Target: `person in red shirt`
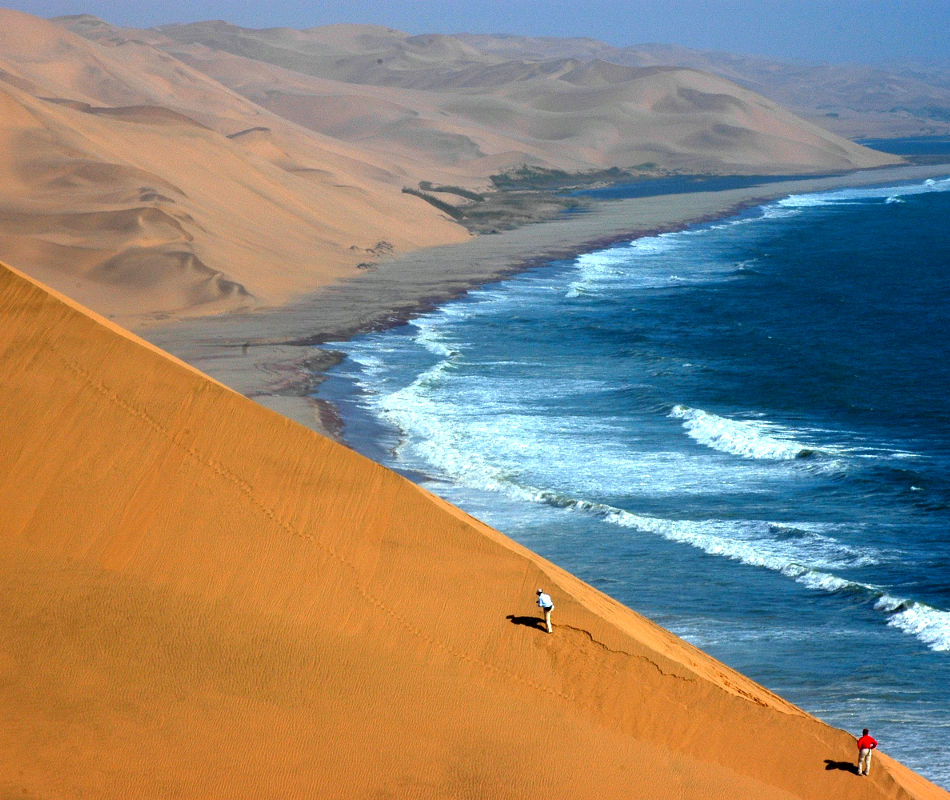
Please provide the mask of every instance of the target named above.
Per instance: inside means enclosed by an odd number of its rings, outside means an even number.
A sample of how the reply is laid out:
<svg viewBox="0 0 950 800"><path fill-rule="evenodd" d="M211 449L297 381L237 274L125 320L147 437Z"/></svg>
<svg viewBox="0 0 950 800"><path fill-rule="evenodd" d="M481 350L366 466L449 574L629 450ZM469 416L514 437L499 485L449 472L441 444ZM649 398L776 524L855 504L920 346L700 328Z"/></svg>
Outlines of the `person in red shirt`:
<svg viewBox="0 0 950 800"><path fill-rule="evenodd" d="M857 740L858 756L858 775L863 775L868 776L871 762L871 753L877 746L877 741L869 735L869 730L864 728L863 735Z"/></svg>

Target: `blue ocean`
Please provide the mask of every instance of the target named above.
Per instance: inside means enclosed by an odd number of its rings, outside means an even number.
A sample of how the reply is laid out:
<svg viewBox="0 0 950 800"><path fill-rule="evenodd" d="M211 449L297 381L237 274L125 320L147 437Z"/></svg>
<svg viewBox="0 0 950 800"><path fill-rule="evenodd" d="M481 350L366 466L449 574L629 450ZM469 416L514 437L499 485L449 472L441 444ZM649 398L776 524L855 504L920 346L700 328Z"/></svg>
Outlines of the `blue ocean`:
<svg viewBox="0 0 950 800"><path fill-rule="evenodd" d="M445 498L836 727L856 732L868 726L884 750L942 786L950 789L950 303L950 178L937 174L922 183L791 196L718 222L633 241L535 269L468 295L402 327L327 346L347 355L319 391L341 410L347 443Z"/></svg>

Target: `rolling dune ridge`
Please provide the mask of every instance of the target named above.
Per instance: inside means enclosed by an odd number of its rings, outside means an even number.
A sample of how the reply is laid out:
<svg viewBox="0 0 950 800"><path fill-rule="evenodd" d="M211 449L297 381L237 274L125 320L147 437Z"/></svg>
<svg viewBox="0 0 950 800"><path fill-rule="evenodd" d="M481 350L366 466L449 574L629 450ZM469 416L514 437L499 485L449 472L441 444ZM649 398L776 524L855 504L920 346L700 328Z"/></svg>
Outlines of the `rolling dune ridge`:
<svg viewBox="0 0 950 800"><path fill-rule="evenodd" d="M863 148L798 118L762 97L716 75L675 67L636 68L613 63L563 58L532 60L486 53L453 36L413 36L373 26L336 25L302 31L253 31L217 22L163 27L160 32L175 41L159 46L256 102L311 129L360 144L374 151L412 155L401 147L411 142L417 158L456 168L458 178L489 177L481 163L485 156L508 152L508 168L523 163L579 171L614 165L628 167L649 162L669 169L736 172L769 170L786 173L879 166L896 160ZM744 137L703 135L724 125L744 132Z"/></svg>

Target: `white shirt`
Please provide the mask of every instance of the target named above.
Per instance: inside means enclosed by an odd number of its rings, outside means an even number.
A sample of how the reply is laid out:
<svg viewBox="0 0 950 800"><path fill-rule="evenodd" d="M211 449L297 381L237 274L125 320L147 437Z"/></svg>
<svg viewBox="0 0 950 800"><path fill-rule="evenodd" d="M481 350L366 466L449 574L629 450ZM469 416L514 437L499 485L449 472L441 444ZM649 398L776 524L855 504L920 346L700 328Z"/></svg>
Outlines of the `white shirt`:
<svg viewBox="0 0 950 800"><path fill-rule="evenodd" d="M553 603L551 597L546 593L541 593L538 597L537 604L543 609L553 609Z"/></svg>

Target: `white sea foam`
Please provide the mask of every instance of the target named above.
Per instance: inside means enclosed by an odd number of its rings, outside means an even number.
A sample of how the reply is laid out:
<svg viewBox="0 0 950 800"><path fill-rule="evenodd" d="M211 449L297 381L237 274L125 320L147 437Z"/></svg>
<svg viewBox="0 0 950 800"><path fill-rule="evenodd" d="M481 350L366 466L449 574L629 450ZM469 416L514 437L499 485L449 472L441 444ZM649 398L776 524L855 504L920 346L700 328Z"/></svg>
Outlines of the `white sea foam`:
<svg viewBox="0 0 950 800"><path fill-rule="evenodd" d="M430 317L417 320L413 324L417 329L416 342L435 355L450 358L459 354L459 347L450 340L445 337L442 319L453 312L440 310Z"/></svg>
<svg viewBox="0 0 950 800"><path fill-rule="evenodd" d="M651 259L658 256L669 258L680 245L675 234L663 234L658 236L645 237L625 246L618 246L578 256L575 261L576 277L567 287L565 297L572 298L588 294L593 290L622 280L625 286L644 289L659 288L669 285L670 281L668 274L650 268Z"/></svg>
<svg viewBox="0 0 950 800"><path fill-rule="evenodd" d="M905 632L913 635L928 645L932 650L945 652L950 651L950 611L941 610L920 602L911 601L884 594L874 606L889 615L888 624Z"/></svg>
<svg viewBox="0 0 950 800"><path fill-rule="evenodd" d="M597 503L569 500L538 490L533 499L573 511L595 514L610 523L694 547L708 554L780 573L811 590L832 594L844 592L863 597L886 616L888 624L914 636L935 651L950 651L950 613L919 602L892 597L876 586L844 578L827 570L856 568L876 564L887 555L868 547L854 548L815 531L808 531L809 525L777 524L757 521L689 520L668 520L642 515ZM802 535L799 541L790 542L785 537L775 538L776 532L794 530Z"/></svg>
<svg viewBox="0 0 950 800"><path fill-rule="evenodd" d="M793 194L762 207L760 216L742 216L687 230L643 237L627 244L581 255L576 259L577 274L566 290L565 297L576 298L609 286L612 281L622 279L626 285L644 288L661 288L680 281L707 280L715 275L717 270L697 260L696 252L692 251L686 265L690 271L671 274L667 268L654 269L661 262L652 260L657 257L667 264L678 260L691 238L740 225L752 224L762 218L771 219L793 216L808 208L859 204L876 201L892 204L904 203L904 197L935 191L950 191L950 178L940 178L907 185L875 187L858 187L808 194Z"/></svg>
<svg viewBox="0 0 950 800"><path fill-rule="evenodd" d="M877 561L877 555L872 549L858 550L822 536L809 537L799 546L791 547L761 535L763 523L746 522L694 521L661 520L615 509L602 516L620 526L660 535L667 539L688 544L707 553L778 572L813 590L831 594L847 592L873 600L873 607L886 615L888 625L914 636L934 651L950 652L950 612L916 601L892 596L875 586L841 577L826 570L871 565Z"/></svg>
<svg viewBox="0 0 950 800"><path fill-rule="evenodd" d="M950 191L950 178L928 179L920 183L896 186L846 188L827 192L796 195L796 193L778 201L772 205L782 208L803 208L836 205L844 205L878 200L891 203L899 201L904 197L936 191Z"/></svg>
<svg viewBox="0 0 950 800"><path fill-rule="evenodd" d="M681 233L673 232L644 237L632 241L624 249L626 254L651 255L666 254L678 248L681 243L680 239Z"/></svg>
<svg viewBox="0 0 950 800"><path fill-rule="evenodd" d="M359 367L362 372L369 376L378 374L387 368L385 360L380 354L360 349L352 348L347 354L347 358Z"/></svg>
<svg viewBox="0 0 950 800"><path fill-rule="evenodd" d="M556 431L539 431L537 418L530 415L490 414L463 420L426 396L446 375L449 359L438 362L412 385L389 396L382 405L389 420L412 430L413 453L457 485L501 493L514 500L545 504L564 511L597 517L610 524L694 547L708 554L782 574L811 590L832 594L844 592L863 597L885 616L887 624L915 637L935 651L950 651L950 613L910 599L894 597L878 587L843 577L838 572L870 566L899 557L868 546L853 547L839 540L840 531L830 524L744 520L708 520L666 519L637 513L555 490L540 488L526 480L511 455L520 455L527 464L538 458L539 442L557 435ZM479 443L505 441L501 460L497 450L487 451ZM584 464L591 453L575 462Z"/></svg>
<svg viewBox="0 0 950 800"><path fill-rule="evenodd" d="M706 241L704 250L697 248L693 238L707 236L712 232L755 223L756 217L743 216L695 228L640 238L628 244L581 255L575 261L576 273L565 293L565 297L572 298L594 293L611 291L618 282L622 282L624 291L635 289L657 289L677 285L735 279L735 262L717 257L717 244L714 240Z"/></svg>
<svg viewBox="0 0 950 800"><path fill-rule="evenodd" d="M824 429L814 428L798 430L763 419L733 419L699 409L677 404L668 415L672 418L683 420L683 427L689 437L698 443L717 451L755 460L772 461L793 461L806 460L811 467L826 472L840 472L847 469L850 461L867 461L912 460L922 457L917 453L864 442L854 433L845 435Z"/></svg>
<svg viewBox="0 0 950 800"><path fill-rule="evenodd" d="M708 460L692 458L682 451L631 451L631 437L638 436L625 417L599 417L537 414L524 411L535 406L538 398L590 397L617 389L604 381L553 378L542 371L526 377L523 363L517 380L506 381L502 372L493 372L490 378L458 370L458 357L440 358L408 385L388 392L365 394L364 403L393 427L406 433L396 453L406 467L442 475L477 489L501 490L533 498L535 490L520 491L516 485L570 486L573 493L610 494L638 493L687 495L755 491L763 478L762 467L752 462L729 470L727 474Z"/></svg>
<svg viewBox="0 0 950 800"><path fill-rule="evenodd" d="M593 515L624 528L633 528L697 547L707 553L799 577L809 571L855 568L876 563L885 556L869 547L854 548L837 540L828 526L741 520L727 521L669 520L646 516L582 498L584 493L602 491L609 485L622 492L625 482L647 486L654 495L663 488L662 475L668 472L678 477L668 488L670 492L708 491L713 484L719 492L728 490L720 470L692 477L699 483L690 487L681 462L666 470L655 461L664 454L639 462L620 445L614 446L610 420L597 423L604 429L593 437L576 437L563 431L590 422L512 412L521 405L516 401L507 409L496 385L490 386L497 407L472 414L472 393L486 391L484 383L467 386L451 373L450 359L440 361L406 387L374 401L383 417L402 430L411 432L400 451L411 467L416 461L457 484L482 491L500 492L512 499L535 502ZM541 488L533 482L542 475L569 477L571 491ZM684 454L666 454L667 458L685 459ZM451 392L442 383L451 378Z"/></svg>
<svg viewBox="0 0 950 800"><path fill-rule="evenodd" d="M798 433L766 421L758 420L734 420L698 409L677 404L670 413L670 417L683 420L683 426L689 436L699 443L719 451L749 458L773 460L792 460L812 455L822 449L816 443L797 440Z"/></svg>
<svg viewBox="0 0 950 800"><path fill-rule="evenodd" d="M619 509L601 507L605 520L621 526L659 535L666 539L691 545L709 554L782 573L795 578L820 570L856 568L876 563L883 556L872 548L854 548L810 528L807 524L784 523L780 524L754 520L670 520L640 515Z"/></svg>
<svg viewBox="0 0 950 800"><path fill-rule="evenodd" d="M783 573L810 589L833 593L855 588L860 585L854 582L823 571L807 568L800 565L790 565L782 570Z"/></svg>
<svg viewBox="0 0 950 800"><path fill-rule="evenodd" d="M801 213L802 208L806 207L806 204L793 204L780 201L761 208L761 217L767 220L782 219L796 216Z"/></svg>

